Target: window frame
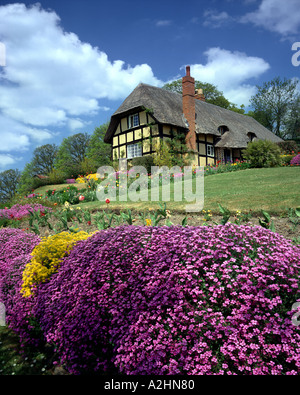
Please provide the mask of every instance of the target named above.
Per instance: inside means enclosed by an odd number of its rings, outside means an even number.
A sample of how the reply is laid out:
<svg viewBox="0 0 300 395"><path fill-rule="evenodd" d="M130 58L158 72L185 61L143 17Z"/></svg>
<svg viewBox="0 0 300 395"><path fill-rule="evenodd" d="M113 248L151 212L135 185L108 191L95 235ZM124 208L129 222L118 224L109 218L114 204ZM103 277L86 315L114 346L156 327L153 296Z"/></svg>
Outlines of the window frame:
<svg viewBox="0 0 300 395"><path fill-rule="evenodd" d="M129 129L132 128L136 127L140 125L139 113L134 113L136 114L132 114L128 116L128 127Z"/></svg>
<svg viewBox="0 0 300 395"><path fill-rule="evenodd" d="M131 144L127 144L127 159L132 159L134 158L143 156L142 146L141 143L129 143ZM130 152L131 155L129 155L129 149L131 146L133 150L134 151ZM137 151L139 152L136 152Z"/></svg>
<svg viewBox="0 0 300 395"><path fill-rule="evenodd" d="M207 144L206 148L207 156L211 157L215 157L214 145L212 144Z"/></svg>

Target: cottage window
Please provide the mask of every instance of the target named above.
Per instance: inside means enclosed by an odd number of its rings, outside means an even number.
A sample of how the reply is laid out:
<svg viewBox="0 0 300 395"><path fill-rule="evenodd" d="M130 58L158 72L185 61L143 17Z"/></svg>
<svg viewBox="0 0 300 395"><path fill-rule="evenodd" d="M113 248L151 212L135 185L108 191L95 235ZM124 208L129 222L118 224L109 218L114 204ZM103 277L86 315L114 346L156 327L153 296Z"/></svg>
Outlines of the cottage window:
<svg viewBox="0 0 300 395"><path fill-rule="evenodd" d="M138 114L130 115L128 118L128 127L131 128L132 128L139 125L139 114L137 113Z"/></svg>
<svg viewBox="0 0 300 395"><path fill-rule="evenodd" d="M253 140L256 136L256 134L251 132L250 132L246 135L248 135L250 141L252 142Z"/></svg>
<svg viewBox="0 0 300 395"><path fill-rule="evenodd" d="M222 136L226 131L229 131L228 127L225 125L221 125L218 129L218 130Z"/></svg>
<svg viewBox="0 0 300 395"><path fill-rule="evenodd" d="M132 159L130 158L138 157L142 156L142 147L140 143L135 143L137 144L131 144L127 146L127 159Z"/></svg>
<svg viewBox="0 0 300 395"><path fill-rule="evenodd" d="M207 148L207 156L214 157L214 147L213 145L209 145L208 143Z"/></svg>

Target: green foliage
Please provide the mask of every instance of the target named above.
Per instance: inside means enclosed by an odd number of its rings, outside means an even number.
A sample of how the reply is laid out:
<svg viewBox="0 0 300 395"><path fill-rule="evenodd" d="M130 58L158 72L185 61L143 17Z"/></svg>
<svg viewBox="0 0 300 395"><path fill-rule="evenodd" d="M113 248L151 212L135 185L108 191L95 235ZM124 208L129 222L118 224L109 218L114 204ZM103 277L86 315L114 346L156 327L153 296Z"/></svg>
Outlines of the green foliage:
<svg viewBox="0 0 300 395"><path fill-rule="evenodd" d="M166 166L169 168L171 168L173 164L173 160L172 155L170 151L170 147L168 143L164 140L160 140L155 146L154 161L155 166L160 166L158 167Z"/></svg>
<svg viewBox="0 0 300 395"><path fill-rule="evenodd" d="M32 162L28 162L25 166L21 174L18 187L16 192L22 195L27 194L27 193L32 191L35 187L35 179L33 178L34 174L34 171Z"/></svg>
<svg viewBox="0 0 300 395"><path fill-rule="evenodd" d="M300 224L300 207L299 207L295 209L291 208L288 211L288 215L289 221L293 224L292 229L292 231L296 231L295 230Z"/></svg>
<svg viewBox="0 0 300 395"><path fill-rule="evenodd" d="M92 173L96 172L99 167L106 165L111 165L111 145L104 142L104 137L108 127L108 122L98 127L96 127L88 142L86 153L86 159L88 160L88 164L89 168L88 171L83 171L83 173Z"/></svg>
<svg viewBox="0 0 300 395"><path fill-rule="evenodd" d="M95 173L96 169L95 162L87 157L86 156L80 164L80 169L82 174L90 174Z"/></svg>
<svg viewBox="0 0 300 395"><path fill-rule="evenodd" d="M263 218L259 218L259 224L263 227L267 229L269 229L274 232L275 232L275 229L273 221L271 221L271 217L270 217L269 213L263 210L262 211Z"/></svg>
<svg viewBox="0 0 300 395"><path fill-rule="evenodd" d="M280 149L282 154L292 154L297 153L299 149L297 144L294 140L290 140L288 141L284 141L277 143Z"/></svg>
<svg viewBox="0 0 300 395"><path fill-rule="evenodd" d="M131 161L132 165L135 166L142 166L146 168L148 174L151 173L151 167L154 166L155 166L154 157L151 155L143 155L145 156L133 158Z"/></svg>
<svg viewBox="0 0 300 395"><path fill-rule="evenodd" d="M282 165L286 165L285 166L290 164L290 162L293 158L296 155L292 154L290 155L281 155Z"/></svg>
<svg viewBox="0 0 300 395"><path fill-rule="evenodd" d="M284 78L283 81L279 76L270 81L265 83L261 86L257 86L257 92L251 99L251 104L254 109L253 114L255 119L277 135L282 138L286 138L293 134L294 128L300 125L299 98L299 94L297 91L297 87L298 81ZM298 121L294 123L296 112L297 112Z"/></svg>
<svg viewBox="0 0 300 395"><path fill-rule="evenodd" d="M86 156L87 148L89 143L90 137L87 133L79 133L74 135L64 138L58 150L55 162L55 168L59 171L64 174L64 178L77 178L79 174L82 174L81 164Z"/></svg>
<svg viewBox="0 0 300 395"><path fill-rule="evenodd" d="M231 215L230 211L226 208L222 206L222 205L218 203L219 209L222 216L223 217L221 221L221 224L224 225L227 223Z"/></svg>
<svg viewBox="0 0 300 395"><path fill-rule="evenodd" d="M51 171L53 168L55 160L58 150L58 146L55 144L47 144L36 148L33 153L32 166L33 170L35 174L48 175Z"/></svg>
<svg viewBox="0 0 300 395"><path fill-rule="evenodd" d="M236 107L237 106L224 97L223 92L219 90L215 85L208 83L195 80L195 90L202 89L205 97L205 101L223 108L238 112L243 114L245 112L242 105L240 109ZM179 79L166 84L161 88L177 93L182 94L182 79Z"/></svg>
<svg viewBox="0 0 300 395"><path fill-rule="evenodd" d="M4 202L9 200L13 198L17 190L21 175L20 171L18 170L9 169L0 173L0 201Z"/></svg>
<svg viewBox="0 0 300 395"><path fill-rule="evenodd" d="M158 142L154 148L156 152L153 154L154 160L154 166L166 166L170 168L174 166L179 166L181 167L189 165L192 152L188 147L186 143L186 137L184 133L172 132L173 133L172 137L162 139Z"/></svg>
<svg viewBox="0 0 300 395"><path fill-rule="evenodd" d="M58 170L54 168L50 171L49 176L48 184L50 185L57 184L63 184L65 181L65 174L62 170Z"/></svg>
<svg viewBox="0 0 300 395"><path fill-rule="evenodd" d="M281 164L280 149L277 144L267 140L257 140L249 143L247 147L243 152L243 157L250 162L250 166L256 168L268 167L272 167L277 166Z"/></svg>
<svg viewBox="0 0 300 395"><path fill-rule="evenodd" d="M139 214L139 218L142 220L144 225L149 226L158 226L159 224L162 220L166 220L168 221L169 214L169 210L166 209L166 204L165 202L163 206L160 202L159 204L159 208L154 211L150 211L147 213L144 212ZM170 226L170 223L167 222L167 225Z"/></svg>

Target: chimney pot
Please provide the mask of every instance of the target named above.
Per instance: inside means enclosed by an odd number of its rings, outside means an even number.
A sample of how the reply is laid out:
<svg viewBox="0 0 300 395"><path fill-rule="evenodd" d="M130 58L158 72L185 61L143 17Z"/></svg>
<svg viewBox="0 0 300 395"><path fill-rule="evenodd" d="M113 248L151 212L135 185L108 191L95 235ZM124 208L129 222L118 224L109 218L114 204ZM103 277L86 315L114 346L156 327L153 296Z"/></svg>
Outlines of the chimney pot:
<svg viewBox="0 0 300 395"><path fill-rule="evenodd" d="M186 66L186 76L190 76L190 66Z"/></svg>

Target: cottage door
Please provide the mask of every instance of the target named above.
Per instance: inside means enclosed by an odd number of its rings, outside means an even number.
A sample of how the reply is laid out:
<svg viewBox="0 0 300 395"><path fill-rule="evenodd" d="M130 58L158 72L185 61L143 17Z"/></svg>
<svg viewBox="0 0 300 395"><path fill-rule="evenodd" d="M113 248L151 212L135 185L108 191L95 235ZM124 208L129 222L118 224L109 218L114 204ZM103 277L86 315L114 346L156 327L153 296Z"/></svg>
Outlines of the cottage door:
<svg viewBox="0 0 300 395"><path fill-rule="evenodd" d="M229 149L224 149L224 154L225 164L228 163L232 162L231 161L231 154Z"/></svg>

